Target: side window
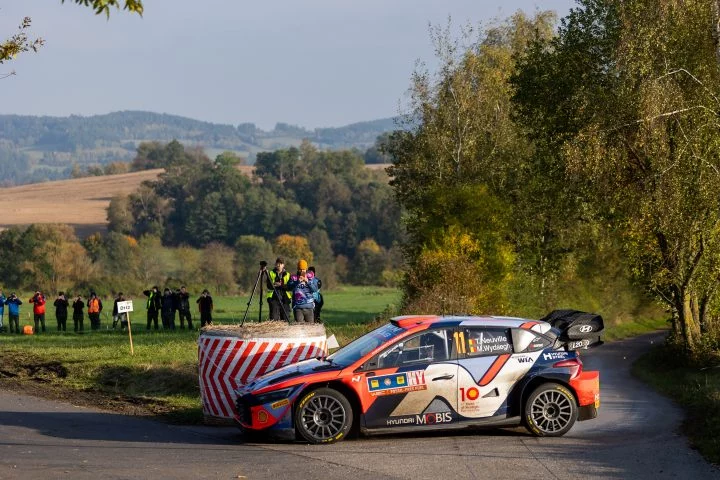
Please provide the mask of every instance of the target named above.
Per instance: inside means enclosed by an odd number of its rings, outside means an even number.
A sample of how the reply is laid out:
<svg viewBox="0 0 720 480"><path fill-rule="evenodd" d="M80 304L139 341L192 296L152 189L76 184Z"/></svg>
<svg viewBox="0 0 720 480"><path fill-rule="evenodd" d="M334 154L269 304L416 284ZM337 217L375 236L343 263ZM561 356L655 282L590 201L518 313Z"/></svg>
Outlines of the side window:
<svg viewBox="0 0 720 480"><path fill-rule="evenodd" d="M460 353L464 353L468 357L508 354L512 354L513 350L511 337L509 329L497 328L467 328L459 332L456 340Z"/></svg>
<svg viewBox="0 0 720 480"><path fill-rule="evenodd" d="M542 350L548 347L552 342L547 338L541 335L536 335L532 342L520 353L528 353L535 352L539 350Z"/></svg>
<svg viewBox="0 0 720 480"><path fill-rule="evenodd" d="M378 360L378 368L385 368L398 367L409 364L420 363L430 363L448 360L452 358L453 353L452 332L447 329L427 331L400 341L392 347L379 355Z"/></svg>

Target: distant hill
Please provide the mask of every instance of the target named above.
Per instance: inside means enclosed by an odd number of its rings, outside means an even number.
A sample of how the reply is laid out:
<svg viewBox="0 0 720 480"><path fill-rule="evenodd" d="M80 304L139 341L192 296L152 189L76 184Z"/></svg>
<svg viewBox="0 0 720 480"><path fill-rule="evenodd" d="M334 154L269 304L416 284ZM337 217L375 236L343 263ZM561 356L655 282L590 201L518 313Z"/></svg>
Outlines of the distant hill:
<svg viewBox="0 0 720 480"><path fill-rule="evenodd" d="M379 135L397 128L393 118L356 123L342 127L308 129L279 122L271 131L260 130L254 123L245 123L236 126L210 123L179 116L138 111L125 111L94 116L46 117L11 115L0 115L0 185L24 184L49 180L69 178L73 163L83 166L131 160L138 144L144 141L157 141L166 142L176 139L184 144L202 146L211 158L225 150L233 151L247 158L252 163L257 152L297 146L305 138L324 149L356 148L364 150L372 146Z"/></svg>

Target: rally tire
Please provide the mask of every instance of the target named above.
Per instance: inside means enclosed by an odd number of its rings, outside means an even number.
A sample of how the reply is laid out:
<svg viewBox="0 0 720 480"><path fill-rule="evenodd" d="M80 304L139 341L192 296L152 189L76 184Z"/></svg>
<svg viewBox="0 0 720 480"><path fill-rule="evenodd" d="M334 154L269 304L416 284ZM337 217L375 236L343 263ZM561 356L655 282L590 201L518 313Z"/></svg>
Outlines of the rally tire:
<svg viewBox="0 0 720 480"><path fill-rule="evenodd" d="M528 397L524 409L524 422L527 428L532 434L542 437L558 437L563 435L571 429L578 417L578 409L575 397L566 386L555 383L546 383L536 388Z"/></svg>
<svg viewBox="0 0 720 480"><path fill-rule="evenodd" d="M297 434L303 439L314 444L333 443L345 438L348 434L353 424L353 413L351 404L343 394L331 388L321 388L304 393L296 404L295 413L295 425Z"/></svg>

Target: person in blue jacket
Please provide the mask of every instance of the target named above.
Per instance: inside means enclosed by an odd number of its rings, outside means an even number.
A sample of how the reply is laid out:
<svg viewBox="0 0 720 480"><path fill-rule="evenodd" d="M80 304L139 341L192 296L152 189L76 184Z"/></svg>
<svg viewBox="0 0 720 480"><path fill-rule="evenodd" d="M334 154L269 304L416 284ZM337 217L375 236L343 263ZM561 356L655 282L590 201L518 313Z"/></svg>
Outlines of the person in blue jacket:
<svg viewBox="0 0 720 480"><path fill-rule="evenodd" d="M20 307L22 301L14 294L16 293L11 293L10 297L8 297L4 304L8 306L8 314L10 325L10 333L20 333L19 325Z"/></svg>
<svg viewBox="0 0 720 480"><path fill-rule="evenodd" d="M4 310L5 302L7 299L4 294L1 288L0 291L0 332L5 332L6 328L4 324Z"/></svg>
<svg viewBox="0 0 720 480"><path fill-rule="evenodd" d="M298 269L297 274L291 276L290 280L287 284L287 289L292 292L292 305L294 316L296 322L310 323L314 323L314 312L315 306L314 293L318 291L317 279L312 275L308 276L308 265L306 260L302 259L298 262Z"/></svg>

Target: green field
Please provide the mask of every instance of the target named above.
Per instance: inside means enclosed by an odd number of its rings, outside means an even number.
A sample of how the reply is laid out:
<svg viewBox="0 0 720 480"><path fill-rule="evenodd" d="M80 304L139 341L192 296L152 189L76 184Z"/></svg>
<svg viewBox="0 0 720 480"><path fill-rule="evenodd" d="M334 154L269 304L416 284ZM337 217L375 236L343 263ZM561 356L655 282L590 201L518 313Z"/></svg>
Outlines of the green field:
<svg viewBox="0 0 720 480"><path fill-rule="evenodd" d="M71 332L57 334L53 313L47 315L48 334L31 336L0 334L0 385L4 382L18 386L30 384L36 392L39 386L54 397L66 396L76 401L75 395L88 395L92 404L98 398L110 398L105 407L114 408L116 403L140 404L148 412L184 422L202 422L197 373L197 331L146 331L144 310L131 317L133 326L134 356L130 355L128 335L110 329L111 321L106 314L112 302L107 301L102 317L102 329L98 332L89 332L89 322L85 320L85 331L82 335ZM344 343L365 331L369 322L390 305L397 305L401 295L397 289L374 287L344 287L325 293L325 308L322 315L329 334L336 334L339 342ZM214 323L240 323L247 307L248 297L215 297ZM257 321L259 308L256 296L248 312L248 322ZM28 305L23 305L21 324L31 324ZM140 309L144 304L143 300L135 300L134 307ZM72 331L72 321L68 320L68 326ZM266 303L262 313L268 313Z"/></svg>

